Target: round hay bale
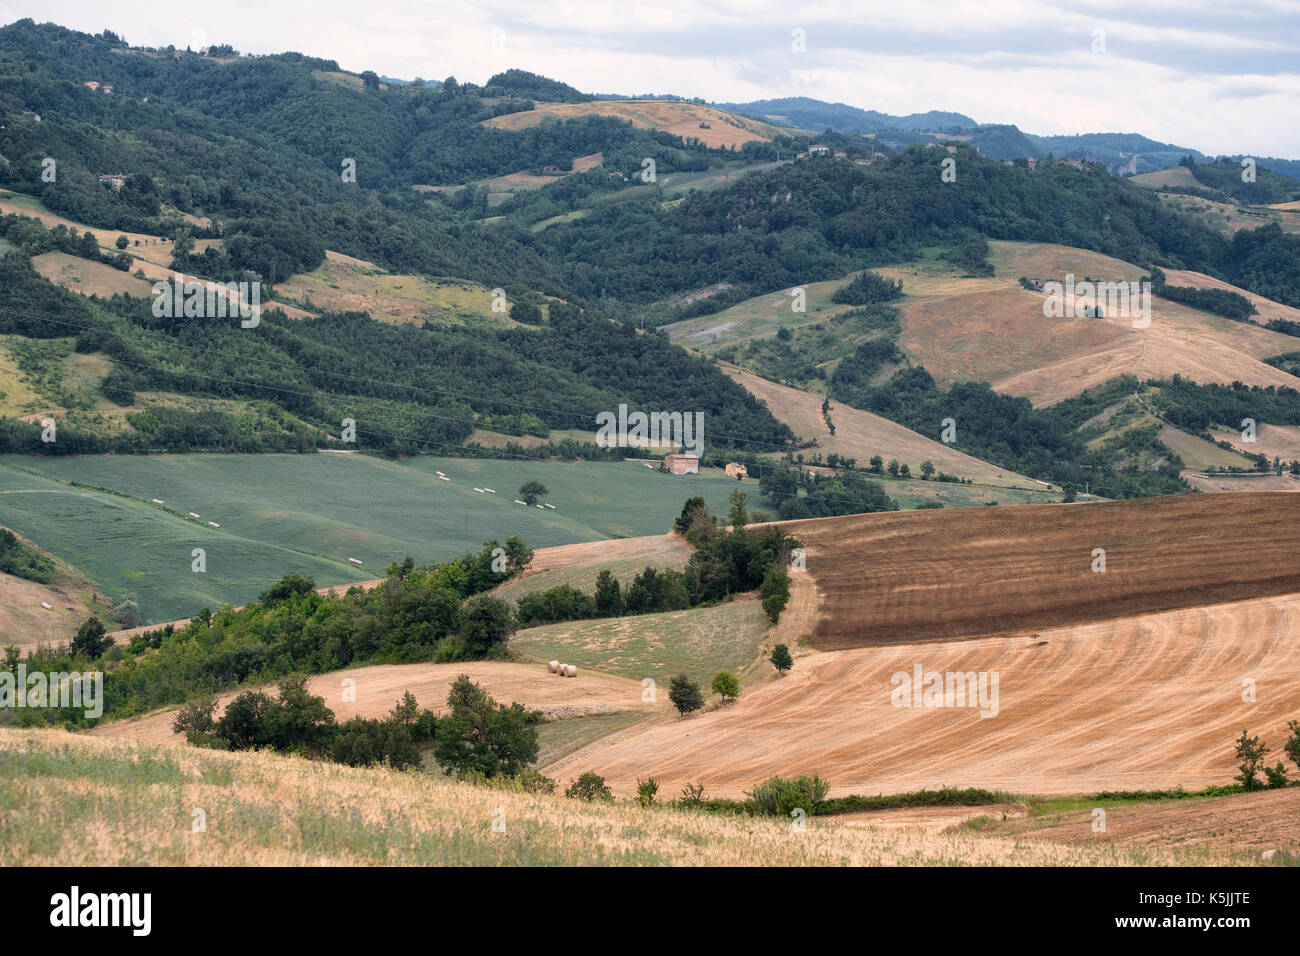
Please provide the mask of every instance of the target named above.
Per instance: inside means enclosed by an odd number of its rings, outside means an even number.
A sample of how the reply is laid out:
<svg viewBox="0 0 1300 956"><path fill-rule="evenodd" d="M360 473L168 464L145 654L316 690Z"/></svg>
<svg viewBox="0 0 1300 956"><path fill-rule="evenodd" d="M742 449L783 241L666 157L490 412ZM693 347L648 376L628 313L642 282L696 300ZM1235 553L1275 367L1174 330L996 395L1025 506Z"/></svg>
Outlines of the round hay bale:
<svg viewBox="0 0 1300 956"><path fill-rule="evenodd" d="M547 666L550 673L554 674L558 672L560 665L557 660L551 660Z"/></svg>
<svg viewBox="0 0 1300 956"><path fill-rule="evenodd" d="M572 678L577 676L578 670L575 665L565 665L565 676Z"/></svg>

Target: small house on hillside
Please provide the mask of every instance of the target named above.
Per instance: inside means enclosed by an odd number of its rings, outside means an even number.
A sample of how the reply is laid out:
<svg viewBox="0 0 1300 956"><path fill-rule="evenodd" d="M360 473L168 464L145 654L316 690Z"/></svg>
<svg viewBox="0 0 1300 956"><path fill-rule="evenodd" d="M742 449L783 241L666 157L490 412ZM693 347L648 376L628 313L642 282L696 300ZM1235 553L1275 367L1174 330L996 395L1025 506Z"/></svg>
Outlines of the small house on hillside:
<svg viewBox="0 0 1300 956"><path fill-rule="evenodd" d="M828 146L819 144L811 144L808 149L808 155L812 156L819 155L825 155L829 153L830 149Z"/></svg>
<svg viewBox="0 0 1300 956"><path fill-rule="evenodd" d="M698 474L700 460L698 456L683 454L667 454L664 460L665 466L670 474Z"/></svg>
<svg viewBox="0 0 1300 956"><path fill-rule="evenodd" d="M738 480L742 480L748 476L747 470L745 466L735 462L726 464L725 469L727 477L734 477Z"/></svg>
<svg viewBox="0 0 1300 956"><path fill-rule="evenodd" d="M105 184L109 184L116 190L122 189L125 183L125 175L121 174L99 174L98 179L101 185Z"/></svg>

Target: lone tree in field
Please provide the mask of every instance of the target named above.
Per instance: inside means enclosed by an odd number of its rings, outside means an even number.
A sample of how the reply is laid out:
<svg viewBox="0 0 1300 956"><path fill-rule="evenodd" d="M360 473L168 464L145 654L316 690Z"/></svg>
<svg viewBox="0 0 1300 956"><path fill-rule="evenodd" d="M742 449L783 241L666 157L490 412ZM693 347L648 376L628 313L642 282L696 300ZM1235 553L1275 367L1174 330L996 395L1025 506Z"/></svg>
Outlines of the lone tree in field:
<svg viewBox="0 0 1300 956"><path fill-rule="evenodd" d="M688 678L684 673L673 678L670 685L669 698L681 715L698 710L703 706L703 699L699 687Z"/></svg>
<svg viewBox="0 0 1300 956"><path fill-rule="evenodd" d="M1268 752L1269 748L1265 746L1259 736L1247 737L1247 731L1243 730L1241 737L1237 740L1235 755L1240 762L1239 767L1241 773L1234 778L1242 783L1247 790L1253 790L1260 786L1256 776L1264 759L1264 754Z"/></svg>
<svg viewBox="0 0 1300 956"><path fill-rule="evenodd" d="M711 687L712 691L721 695L724 701L733 700L739 696L740 688L738 679L728 671L720 671L714 676Z"/></svg>
<svg viewBox="0 0 1300 956"><path fill-rule="evenodd" d="M549 493L547 488L542 484L534 479L525 483L520 487L519 492L520 499L524 501L530 506L537 504L538 500Z"/></svg>
<svg viewBox="0 0 1300 956"><path fill-rule="evenodd" d="M784 676L784 673L792 668L793 664L793 660L787 646L782 643L778 643L774 648L769 660L778 671L779 675Z"/></svg>

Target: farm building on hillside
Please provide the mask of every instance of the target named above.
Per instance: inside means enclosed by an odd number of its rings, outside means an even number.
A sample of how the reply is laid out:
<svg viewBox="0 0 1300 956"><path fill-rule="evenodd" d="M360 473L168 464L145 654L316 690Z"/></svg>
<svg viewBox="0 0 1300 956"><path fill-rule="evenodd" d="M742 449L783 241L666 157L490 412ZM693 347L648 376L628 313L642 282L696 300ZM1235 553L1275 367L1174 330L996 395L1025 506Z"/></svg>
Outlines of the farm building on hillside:
<svg viewBox="0 0 1300 956"><path fill-rule="evenodd" d="M99 174L98 181L102 184L109 184L116 190L122 189L125 184L125 175L119 174Z"/></svg>
<svg viewBox="0 0 1300 956"><path fill-rule="evenodd" d="M664 460L666 469L672 474L694 474L698 473L700 460L697 456L682 454L667 454Z"/></svg>
<svg viewBox="0 0 1300 956"><path fill-rule="evenodd" d="M738 463L728 463L725 467L725 472L728 477L734 477L738 480L742 480L748 476L747 470L745 466Z"/></svg>

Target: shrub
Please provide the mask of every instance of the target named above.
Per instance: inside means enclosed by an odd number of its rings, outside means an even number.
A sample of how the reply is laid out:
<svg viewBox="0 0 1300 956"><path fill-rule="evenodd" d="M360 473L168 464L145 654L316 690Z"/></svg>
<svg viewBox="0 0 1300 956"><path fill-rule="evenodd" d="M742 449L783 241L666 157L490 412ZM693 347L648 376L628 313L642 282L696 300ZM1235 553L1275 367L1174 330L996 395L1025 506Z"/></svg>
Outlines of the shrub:
<svg viewBox="0 0 1300 956"><path fill-rule="evenodd" d="M612 791L606 786L604 777L593 772L588 771L572 782L565 792L565 796L591 802L614 803Z"/></svg>
<svg viewBox="0 0 1300 956"><path fill-rule="evenodd" d="M210 694L183 704L173 723L173 731L184 735L189 744L197 746L208 746L215 741L213 731L216 727L216 721L213 715L216 707L216 699Z"/></svg>
<svg viewBox="0 0 1300 956"><path fill-rule="evenodd" d="M1288 786L1287 775L1287 769L1281 761L1279 760L1275 767L1264 767L1264 771L1269 788L1282 788Z"/></svg>
<svg viewBox="0 0 1300 956"><path fill-rule="evenodd" d="M669 698L681 715L698 710L703 706L703 699L699 687L683 673L672 679L670 686Z"/></svg>
<svg viewBox="0 0 1300 956"><path fill-rule="evenodd" d="M755 785L746 795L754 811L760 815L775 816L788 816L794 809L802 809L806 815L812 815L815 807L826 798L829 788L829 782L816 774L791 780L775 776Z"/></svg>
<svg viewBox="0 0 1300 956"><path fill-rule="evenodd" d="M638 794L637 797L638 803L643 807L649 807L653 805L659 788L659 782L653 777L643 781L638 778L637 785Z"/></svg>
<svg viewBox="0 0 1300 956"><path fill-rule="evenodd" d="M704 787L702 783L688 784L682 789L678 803L681 807L699 808L704 802Z"/></svg>
<svg viewBox="0 0 1300 956"><path fill-rule="evenodd" d="M713 677L711 688L713 692L721 695L725 700L738 698L740 691L739 681L734 675L726 671L720 671Z"/></svg>

